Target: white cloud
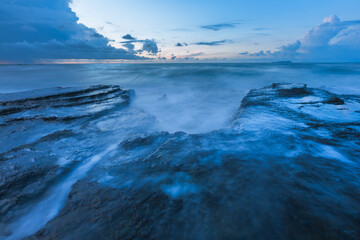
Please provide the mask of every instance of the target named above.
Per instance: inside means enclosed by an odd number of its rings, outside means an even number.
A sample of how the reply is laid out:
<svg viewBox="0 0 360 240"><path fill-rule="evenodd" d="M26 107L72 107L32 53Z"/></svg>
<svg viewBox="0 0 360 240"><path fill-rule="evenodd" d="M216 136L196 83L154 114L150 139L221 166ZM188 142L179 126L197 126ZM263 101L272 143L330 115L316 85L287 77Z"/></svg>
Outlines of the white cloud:
<svg viewBox="0 0 360 240"><path fill-rule="evenodd" d="M345 25L340 22L339 18L333 15L330 16L325 18L322 24L318 25L317 27L312 29L307 32L301 41L302 48L303 47L307 47L324 46L328 44L331 39L337 35L340 31L344 29Z"/></svg>
<svg viewBox="0 0 360 240"><path fill-rule="evenodd" d="M341 21L336 15L332 15L323 19L323 23L312 29L307 32L302 39L297 41L297 42L280 47L278 51L271 52L269 51L261 51L256 53L240 54L242 55L254 57L265 57L271 60L283 60L306 61L360 61L360 21Z"/></svg>
<svg viewBox="0 0 360 240"><path fill-rule="evenodd" d="M332 38L329 42L330 45L349 46L355 47L353 48L359 47L360 41L360 24L356 24L358 25L349 26L346 28L340 31L336 36Z"/></svg>

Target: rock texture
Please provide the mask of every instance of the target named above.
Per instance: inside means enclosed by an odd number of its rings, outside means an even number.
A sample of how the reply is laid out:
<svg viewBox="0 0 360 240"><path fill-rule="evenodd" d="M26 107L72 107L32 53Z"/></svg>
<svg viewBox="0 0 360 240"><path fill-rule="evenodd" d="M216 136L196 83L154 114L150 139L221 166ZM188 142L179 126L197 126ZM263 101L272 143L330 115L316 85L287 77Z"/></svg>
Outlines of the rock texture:
<svg viewBox="0 0 360 240"><path fill-rule="evenodd" d="M138 127L119 130L122 123L152 124L151 117L127 110L121 114L138 117L123 122L123 115L105 116L86 127L86 135L80 134L77 130L58 132L53 136L49 136L38 143L45 149L64 142L69 145L81 143L76 151L85 151L96 142L105 144L112 140L117 146L101 157L101 161L73 185L61 211L42 228L26 239L360 239L360 144L359 140L360 102L358 96L343 96L308 87L302 84L274 84L265 88L251 91L244 99L229 128L203 134L171 133L152 131L144 134ZM8 186L0 202L4 216L14 216L11 210L16 204L9 207L7 198L20 196L15 184ZM43 179L51 185L51 171L57 171L58 166L52 170L36 168L37 175L26 174L29 179ZM3 226L3 235L11 236L11 230ZM68 172L75 168L70 163ZM22 179L17 181L22 184L26 185ZM12 159L21 159L20 155ZM123 138L113 138L119 135Z"/></svg>
<svg viewBox="0 0 360 240"><path fill-rule="evenodd" d="M22 215L30 205L35 202L49 189L71 172L80 163L88 157L88 153L80 151L86 151L86 147L96 144L91 134L87 134L88 125L92 122L115 111L119 111L130 103L130 99L133 94L133 91L123 90L117 86L105 86L101 85L87 88L61 88L31 91L19 93L0 95L0 129L1 133L0 164L0 235L7 235L9 231L5 225Z"/></svg>

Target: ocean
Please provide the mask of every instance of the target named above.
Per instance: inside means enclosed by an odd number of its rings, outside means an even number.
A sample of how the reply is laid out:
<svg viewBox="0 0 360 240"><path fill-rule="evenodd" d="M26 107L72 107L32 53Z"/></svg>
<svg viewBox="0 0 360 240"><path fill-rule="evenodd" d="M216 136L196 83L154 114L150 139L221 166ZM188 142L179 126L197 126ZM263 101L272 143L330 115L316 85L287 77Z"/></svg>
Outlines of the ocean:
<svg viewBox="0 0 360 240"><path fill-rule="evenodd" d="M53 65L8 65L0 66L0 89L2 93L54 87L83 87L101 84L115 84L123 88L135 90L136 94L134 105L153 115L158 120L159 130L172 132L181 131L189 133L202 133L226 127L239 106L242 99L250 89L260 88L275 83L305 83L312 87L319 88L341 94L356 94L360 92L360 64L356 63L340 64L283 63L249 64L217 64L107 64Z"/></svg>

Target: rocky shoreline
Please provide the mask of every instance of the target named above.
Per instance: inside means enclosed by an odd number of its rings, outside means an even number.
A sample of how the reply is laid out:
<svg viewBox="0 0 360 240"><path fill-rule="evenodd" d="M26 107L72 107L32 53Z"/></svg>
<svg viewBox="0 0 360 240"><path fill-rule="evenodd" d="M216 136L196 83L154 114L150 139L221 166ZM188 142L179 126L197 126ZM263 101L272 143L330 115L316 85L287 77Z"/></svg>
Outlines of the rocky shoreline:
<svg viewBox="0 0 360 240"><path fill-rule="evenodd" d="M3 146L0 153L0 239L244 239L358 239L360 235L360 140L360 97L338 95L320 89L310 88L303 84L274 84L267 87L250 91L243 100L229 127L204 134L171 133L155 131L144 132L144 128L149 129L156 120L149 113L130 107L134 92L115 86L98 86L82 89L54 89L30 93L0 95L0 115ZM55 204L43 205L57 186L65 191L58 193L65 199ZM40 222L26 229L29 219ZM48 209L55 211L51 218L46 218ZM45 216L37 216L40 208Z"/></svg>

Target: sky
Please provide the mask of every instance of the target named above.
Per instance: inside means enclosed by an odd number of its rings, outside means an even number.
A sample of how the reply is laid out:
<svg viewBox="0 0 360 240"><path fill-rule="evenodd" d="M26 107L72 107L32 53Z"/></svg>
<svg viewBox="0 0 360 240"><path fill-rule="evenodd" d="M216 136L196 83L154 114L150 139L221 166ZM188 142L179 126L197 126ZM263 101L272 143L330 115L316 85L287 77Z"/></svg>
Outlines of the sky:
<svg viewBox="0 0 360 240"><path fill-rule="evenodd" d="M334 62L360 62L360 0L272 0L184 0L180 1L168 0L50 0L0 0L0 63L13 63L80 62L87 59L110 61L156 61L165 62L210 61L241 62L264 61Z"/></svg>

